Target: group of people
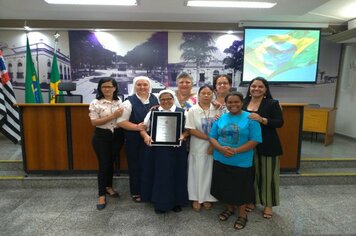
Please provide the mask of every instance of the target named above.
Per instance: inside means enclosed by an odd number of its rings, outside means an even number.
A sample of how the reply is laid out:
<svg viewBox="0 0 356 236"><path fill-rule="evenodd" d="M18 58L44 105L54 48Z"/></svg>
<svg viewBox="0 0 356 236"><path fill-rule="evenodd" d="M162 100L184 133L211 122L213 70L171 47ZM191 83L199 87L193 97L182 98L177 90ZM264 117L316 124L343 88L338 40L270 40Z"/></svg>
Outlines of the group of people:
<svg viewBox="0 0 356 236"><path fill-rule="evenodd" d="M232 92L232 79L227 75L219 75L213 79L213 85L203 85L196 94L192 92L193 78L187 73L183 72L176 78L177 90L162 90L156 97L151 91L150 78L143 76L136 77L133 82L133 91L123 103L117 96L118 87L115 79L103 79L99 81L96 99L92 101L89 107L89 114L92 125L96 127L92 141L99 165L98 178L98 196L97 210L106 208L106 196L117 197L121 195L112 187L113 171L113 161L117 157L124 135L128 166L130 190L133 202L151 202L156 213L161 214L170 211L179 212L191 202L192 210L211 209L212 203L218 201L226 203L226 208L219 215L219 220L225 221L236 212L237 218L234 224L234 229L243 229L247 222L247 213L253 211L258 203L263 206L263 217L267 219L272 217L272 206L279 206L279 156L283 153L276 129L283 125L282 111L278 101L272 98L268 83L263 77L257 77L251 81L245 99L240 92ZM179 140L180 145L172 146L160 146L152 145L155 141L150 135L150 126L154 112L173 112L181 114L183 127Z"/></svg>

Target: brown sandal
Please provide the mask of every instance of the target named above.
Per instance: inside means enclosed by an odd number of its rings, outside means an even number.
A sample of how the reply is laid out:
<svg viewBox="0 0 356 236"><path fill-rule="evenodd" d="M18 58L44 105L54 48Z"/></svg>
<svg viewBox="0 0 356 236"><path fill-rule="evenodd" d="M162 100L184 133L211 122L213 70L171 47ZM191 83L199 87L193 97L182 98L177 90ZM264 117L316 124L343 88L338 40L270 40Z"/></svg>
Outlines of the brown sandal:
<svg viewBox="0 0 356 236"><path fill-rule="evenodd" d="M229 217L235 213L227 209L225 210L219 214L219 219L220 221L224 221L228 220Z"/></svg>
<svg viewBox="0 0 356 236"><path fill-rule="evenodd" d="M273 215L274 214L263 212L263 217L266 219L271 219Z"/></svg>
<svg viewBox="0 0 356 236"><path fill-rule="evenodd" d="M246 215L246 218L242 217L238 217L234 224L234 229L239 230L243 229L246 225L246 224L248 220Z"/></svg>
<svg viewBox="0 0 356 236"><path fill-rule="evenodd" d="M264 215L262 216L266 219L271 219L273 215L272 208L266 207L265 208L262 214Z"/></svg>
<svg viewBox="0 0 356 236"><path fill-rule="evenodd" d="M212 203L210 202L204 202L203 205L204 209L209 210L211 210L212 206Z"/></svg>
<svg viewBox="0 0 356 236"><path fill-rule="evenodd" d="M192 205L192 209L197 212L199 212L201 210L201 206L198 201L193 201Z"/></svg>
<svg viewBox="0 0 356 236"><path fill-rule="evenodd" d="M253 212L254 211L256 207L252 204L250 204L246 206L245 209L246 212Z"/></svg>

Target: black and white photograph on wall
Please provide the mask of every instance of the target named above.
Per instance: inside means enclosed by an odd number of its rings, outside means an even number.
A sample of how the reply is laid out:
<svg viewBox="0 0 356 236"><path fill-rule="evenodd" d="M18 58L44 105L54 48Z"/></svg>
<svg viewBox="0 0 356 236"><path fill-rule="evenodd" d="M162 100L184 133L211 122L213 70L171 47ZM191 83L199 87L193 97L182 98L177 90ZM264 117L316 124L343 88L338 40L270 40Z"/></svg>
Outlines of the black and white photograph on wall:
<svg viewBox="0 0 356 236"><path fill-rule="evenodd" d="M125 97L130 93L134 76L145 75L152 79L153 92L156 93L165 88L176 89L176 76L183 71L190 74L193 78L193 91L203 84L212 84L213 77L219 74L227 74L232 77L233 87L244 94L246 93L246 85L241 84L244 52L243 45L243 32L226 33L210 32L181 32L127 31L94 31L84 30L80 31L57 31L60 35L57 47L57 56L61 82L71 82L76 84L76 90L72 93L83 95L83 103L88 103L95 98L97 83L101 77L113 77L118 81L120 94ZM324 37L320 37L320 46L317 84L289 84L272 86L271 89L276 98L284 102L316 103L326 107L333 106L338 76L338 69L341 51L341 45L327 41ZM24 103L26 60L26 33L22 31L0 31L0 44L18 103ZM38 75L43 97L43 102L48 102L48 87L54 49L54 35L56 31L35 31L27 33L34 65ZM315 98L316 92L319 96Z"/></svg>
<svg viewBox="0 0 356 236"><path fill-rule="evenodd" d="M149 77L152 81L152 91L156 93L165 88L176 88L176 76L183 71L188 73L193 77L196 88L206 83L212 84L213 77L219 74L226 73L236 79L241 66L235 64L234 57L236 53L234 47L240 53L242 52L241 43L241 36L230 34L198 33L194 32L185 33L157 32L101 32L79 31L69 31L69 37L71 57L72 78L77 84L77 92L83 95L85 103L93 99L96 93L97 82L104 77L114 77L119 85L119 93L125 97L130 93L134 77L143 75Z"/></svg>

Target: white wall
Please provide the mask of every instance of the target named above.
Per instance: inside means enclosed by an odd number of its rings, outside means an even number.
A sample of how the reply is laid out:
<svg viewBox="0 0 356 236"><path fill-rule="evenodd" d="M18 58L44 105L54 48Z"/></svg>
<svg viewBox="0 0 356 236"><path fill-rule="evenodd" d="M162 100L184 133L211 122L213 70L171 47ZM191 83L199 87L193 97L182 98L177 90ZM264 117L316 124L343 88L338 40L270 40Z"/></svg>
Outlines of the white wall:
<svg viewBox="0 0 356 236"><path fill-rule="evenodd" d="M346 46L342 57L341 71L339 83L337 91L336 102L337 111L336 116L336 133L337 133L354 138L356 138L356 44Z"/></svg>

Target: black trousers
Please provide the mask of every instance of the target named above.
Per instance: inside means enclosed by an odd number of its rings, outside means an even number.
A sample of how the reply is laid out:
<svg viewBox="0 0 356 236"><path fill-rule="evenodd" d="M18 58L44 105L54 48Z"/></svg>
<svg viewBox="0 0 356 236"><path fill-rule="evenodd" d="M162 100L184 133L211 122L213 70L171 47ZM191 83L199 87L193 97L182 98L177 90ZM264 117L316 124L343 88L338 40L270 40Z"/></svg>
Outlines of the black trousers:
<svg viewBox="0 0 356 236"><path fill-rule="evenodd" d="M144 153L146 144L144 143L142 138L139 133L140 132L134 131L125 131L126 142L125 143L127 159L128 168L129 176L129 182L131 195L140 195L141 193L141 181L142 163L141 165L142 160L142 156Z"/></svg>
<svg viewBox="0 0 356 236"><path fill-rule="evenodd" d="M123 133L121 129L114 129L114 132L106 129L96 128L92 140L92 144L98 160L99 168L97 177L98 179L98 188L99 196L104 196L106 193L106 187L112 187L113 179L113 166L114 162L119 156L120 149L122 145L123 141Z"/></svg>

